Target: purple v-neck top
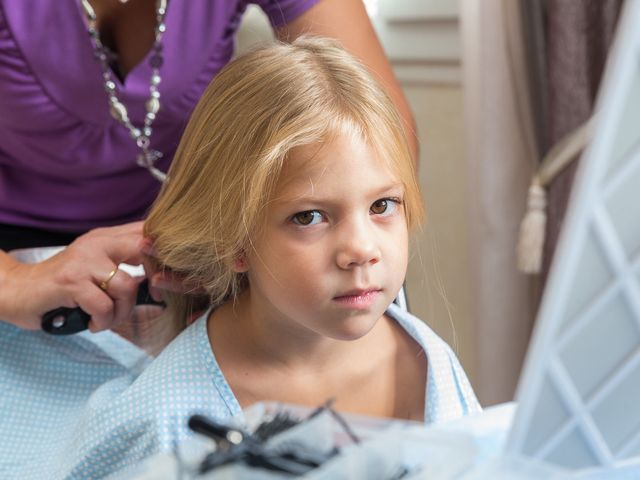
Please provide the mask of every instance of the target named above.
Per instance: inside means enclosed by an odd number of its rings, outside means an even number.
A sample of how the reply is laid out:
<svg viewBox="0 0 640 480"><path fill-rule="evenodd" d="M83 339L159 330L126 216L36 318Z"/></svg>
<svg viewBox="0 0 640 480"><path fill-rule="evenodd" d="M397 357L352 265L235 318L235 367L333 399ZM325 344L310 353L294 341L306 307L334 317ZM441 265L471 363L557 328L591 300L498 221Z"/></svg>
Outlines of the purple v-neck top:
<svg viewBox="0 0 640 480"><path fill-rule="evenodd" d="M79 233L98 226L118 224L142 218L159 190L159 182L135 162L138 151L127 130L110 116L99 63L94 59L94 51L79 0L0 0L0 223L43 228L55 231ZM162 107L154 123L150 146L165 154L158 165L166 172L190 113L213 76L231 59L234 46L234 36L247 3L257 3L265 12L275 28L294 19L319 0L178 0L169 2L163 39L164 64L161 69L162 82L159 86ZM127 75L124 84L119 85L119 96L127 108L133 124L140 127L144 118L144 103L149 95L150 67L146 58Z"/></svg>

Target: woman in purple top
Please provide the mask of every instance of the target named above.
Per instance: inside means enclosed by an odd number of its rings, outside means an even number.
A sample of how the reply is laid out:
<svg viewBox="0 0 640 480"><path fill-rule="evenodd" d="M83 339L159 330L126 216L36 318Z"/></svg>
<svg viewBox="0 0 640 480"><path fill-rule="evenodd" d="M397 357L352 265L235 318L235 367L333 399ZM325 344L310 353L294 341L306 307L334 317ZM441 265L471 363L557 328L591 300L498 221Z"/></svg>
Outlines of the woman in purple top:
<svg viewBox="0 0 640 480"><path fill-rule="evenodd" d="M257 3L267 15L278 39L289 41L304 33L335 37L381 78L411 131L412 116L360 0L191 0L182 3L163 0L0 0L0 318L27 329L39 329L42 313L60 306L79 306L93 317L89 329L96 331L113 326L131 314L138 283L116 267L122 262L140 264L143 252L150 252L149 241L142 238L140 221L157 194L192 108L214 75L232 57L235 34L248 3ZM12 249L70 244L66 250L38 264L21 263L6 253ZM174 288L170 280L157 273L151 277L152 288Z"/></svg>

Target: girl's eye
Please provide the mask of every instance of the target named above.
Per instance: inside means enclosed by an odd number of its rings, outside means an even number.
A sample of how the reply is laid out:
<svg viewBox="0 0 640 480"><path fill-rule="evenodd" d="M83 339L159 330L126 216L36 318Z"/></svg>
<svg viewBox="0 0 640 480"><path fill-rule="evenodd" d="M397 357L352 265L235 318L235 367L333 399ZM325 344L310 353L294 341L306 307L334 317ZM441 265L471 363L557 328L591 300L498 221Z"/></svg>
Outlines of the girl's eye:
<svg viewBox="0 0 640 480"><path fill-rule="evenodd" d="M384 198L376 201L372 204L370 208L370 212L375 215L390 215L394 213L400 201L396 199Z"/></svg>
<svg viewBox="0 0 640 480"><path fill-rule="evenodd" d="M310 211L305 211L294 214L291 219L295 224L303 226L307 226L317 224L322 221L322 217L321 213L316 210L308 210Z"/></svg>

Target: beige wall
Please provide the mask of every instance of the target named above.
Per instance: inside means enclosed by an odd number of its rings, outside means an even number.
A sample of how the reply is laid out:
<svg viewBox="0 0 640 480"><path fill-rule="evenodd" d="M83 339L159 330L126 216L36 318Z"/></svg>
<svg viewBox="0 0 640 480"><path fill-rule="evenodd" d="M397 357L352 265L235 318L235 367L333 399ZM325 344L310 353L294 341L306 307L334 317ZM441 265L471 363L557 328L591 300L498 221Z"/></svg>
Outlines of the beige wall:
<svg viewBox="0 0 640 480"><path fill-rule="evenodd" d="M462 92L458 85L417 85L403 87L412 106L417 123L421 150L420 159L420 181L427 208L427 220L423 230L416 237L416 241L412 246L412 255L407 280L408 296L412 312L424 320L454 348L472 382L474 378L473 324L470 306L469 255L466 210L466 188L465 149L463 129Z"/></svg>

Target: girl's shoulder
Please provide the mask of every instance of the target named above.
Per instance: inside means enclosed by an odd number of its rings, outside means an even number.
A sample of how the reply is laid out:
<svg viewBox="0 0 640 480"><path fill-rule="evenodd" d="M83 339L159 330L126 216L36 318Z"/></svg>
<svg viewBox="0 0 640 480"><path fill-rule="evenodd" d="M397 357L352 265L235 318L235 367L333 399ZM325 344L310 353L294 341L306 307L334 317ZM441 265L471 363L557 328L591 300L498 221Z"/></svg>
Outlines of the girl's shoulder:
<svg viewBox="0 0 640 480"><path fill-rule="evenodd" d="M188 419L194 414L202 414L215 419L224 420L241 413L216 363L210 348L206 331L206 314L175 338L142 373L128 382L122 378L116 383L102 385L102 395L97 392L93 395L93 406L86 413L81 430L72 450L76 454L74 460L69 464L65 474L75 478L100 478L122 469L132 467L145 458L156 453L169 451L192 434L188 427Z"/></svg>
<svg viewBox="0 0 640 480"><path fill-rule="evenodd" d="M441 356L457 359L450 346L434 331L430 328L426 322L400 307L393 302L387 309L386 314L398 323L425 351L430 356Z"/></svg>
<svg viewBox="0 0 640 480"><path fill-rule="evenodd" d="M422 320L392 303L385 313L397 322L423 349L426 355L428 363L427 386L427 401L425 415L425 421L429 424L453 419L479 412L481 408L469 381L456 355L449 345L440 337Z"/></svg>

